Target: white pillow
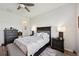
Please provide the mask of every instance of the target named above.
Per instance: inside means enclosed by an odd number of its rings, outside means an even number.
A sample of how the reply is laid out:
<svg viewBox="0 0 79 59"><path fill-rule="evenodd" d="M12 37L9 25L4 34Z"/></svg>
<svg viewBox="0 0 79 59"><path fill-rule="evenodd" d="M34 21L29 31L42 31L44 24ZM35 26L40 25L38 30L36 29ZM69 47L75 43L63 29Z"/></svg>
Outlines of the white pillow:
<svg viewBox="0 0 79 59"><path fill-rule="evenodd" d="M41 36L41 33L35 33L34 36L37 36L35 37Z"/></svg>
<svg viewBox="0 0 79 59"><path fill-rule="evenodd" d="M37 37L41 37L43 39L49 39L49 35L46 33L42 32L40 33L35 33L34 36Z"/></svg>
<svg viewBox="0 0 79 59"><path fill-rule="evenodd" d="M42 33L43 40L44 39L50 38L48 37L50 36L46 33Z"/></svg>

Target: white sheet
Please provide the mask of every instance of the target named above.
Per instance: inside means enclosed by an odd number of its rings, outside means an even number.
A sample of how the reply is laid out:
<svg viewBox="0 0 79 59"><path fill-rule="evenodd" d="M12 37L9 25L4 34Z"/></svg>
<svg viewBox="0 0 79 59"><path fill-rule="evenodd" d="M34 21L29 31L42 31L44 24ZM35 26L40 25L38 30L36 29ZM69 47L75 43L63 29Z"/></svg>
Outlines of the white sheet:
<svg viewBox="0 0 79 59"><path fill-rule="evenodd" d="M39 36L38 37L32 36L27 36L29 37L20 38L15 40L14 42L18 47L19 45L19 47L24 53L25 55L27 51L28 55L28 56L33 55L34 55L35 51L36 52L42 47L49 42L49 37L44 39L43 37ZM47 36L46 35L46 37L47 37Z"/></svg>

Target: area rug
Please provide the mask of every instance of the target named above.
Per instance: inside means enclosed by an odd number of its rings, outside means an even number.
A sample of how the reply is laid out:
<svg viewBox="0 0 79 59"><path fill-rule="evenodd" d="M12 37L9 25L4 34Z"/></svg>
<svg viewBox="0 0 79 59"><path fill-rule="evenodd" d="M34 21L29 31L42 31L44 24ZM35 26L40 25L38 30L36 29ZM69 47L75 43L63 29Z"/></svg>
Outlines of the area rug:
<svg viewBox="0 0 79 59"><path fill-rule="evenodd" d="M56 50L49 47L48 47L38 56L64 56L64 53L61 52Z"/></svg>

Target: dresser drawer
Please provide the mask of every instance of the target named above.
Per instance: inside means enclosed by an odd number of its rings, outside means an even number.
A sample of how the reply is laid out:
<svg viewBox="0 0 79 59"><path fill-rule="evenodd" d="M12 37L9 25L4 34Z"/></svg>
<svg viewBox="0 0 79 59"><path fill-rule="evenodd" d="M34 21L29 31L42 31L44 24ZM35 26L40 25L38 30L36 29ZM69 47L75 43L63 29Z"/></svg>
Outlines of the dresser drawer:
<svg viewBox="0 0 79 59"><path fill-rule="evenodd" d="M18 38L18 30L12 29L14 30L10 30L6 29L8 30L4 30L4 32L5 44L6 45L13 42L14 40L14 39Z"/></svg>

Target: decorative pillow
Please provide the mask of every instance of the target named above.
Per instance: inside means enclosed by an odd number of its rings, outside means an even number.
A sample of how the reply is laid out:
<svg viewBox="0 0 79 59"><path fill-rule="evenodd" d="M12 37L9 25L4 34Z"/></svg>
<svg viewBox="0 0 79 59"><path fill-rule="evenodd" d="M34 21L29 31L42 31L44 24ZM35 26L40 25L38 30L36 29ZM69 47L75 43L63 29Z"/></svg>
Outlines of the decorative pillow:
<svg viewBox="0 0 79 59"><path fill-rule="evenodd" d="M37 37L42 37L40 38L45 39L49 38L49 35L47 33L42 32L40 33L35 33L34 36Z"/></svg>
<svg viewBox="0 0 79 59"><path fill-rule="evenodd" d="M43 38L44 39L50 38L48 37L50 36L46 33L41 33L41 34Z"/></svg>
<svg viewBox="0 0 79 59"><path fill-rule="evenodd" d="M35 33L35 34L33 35L37 37L41 35L41 33Z"/></svg>

